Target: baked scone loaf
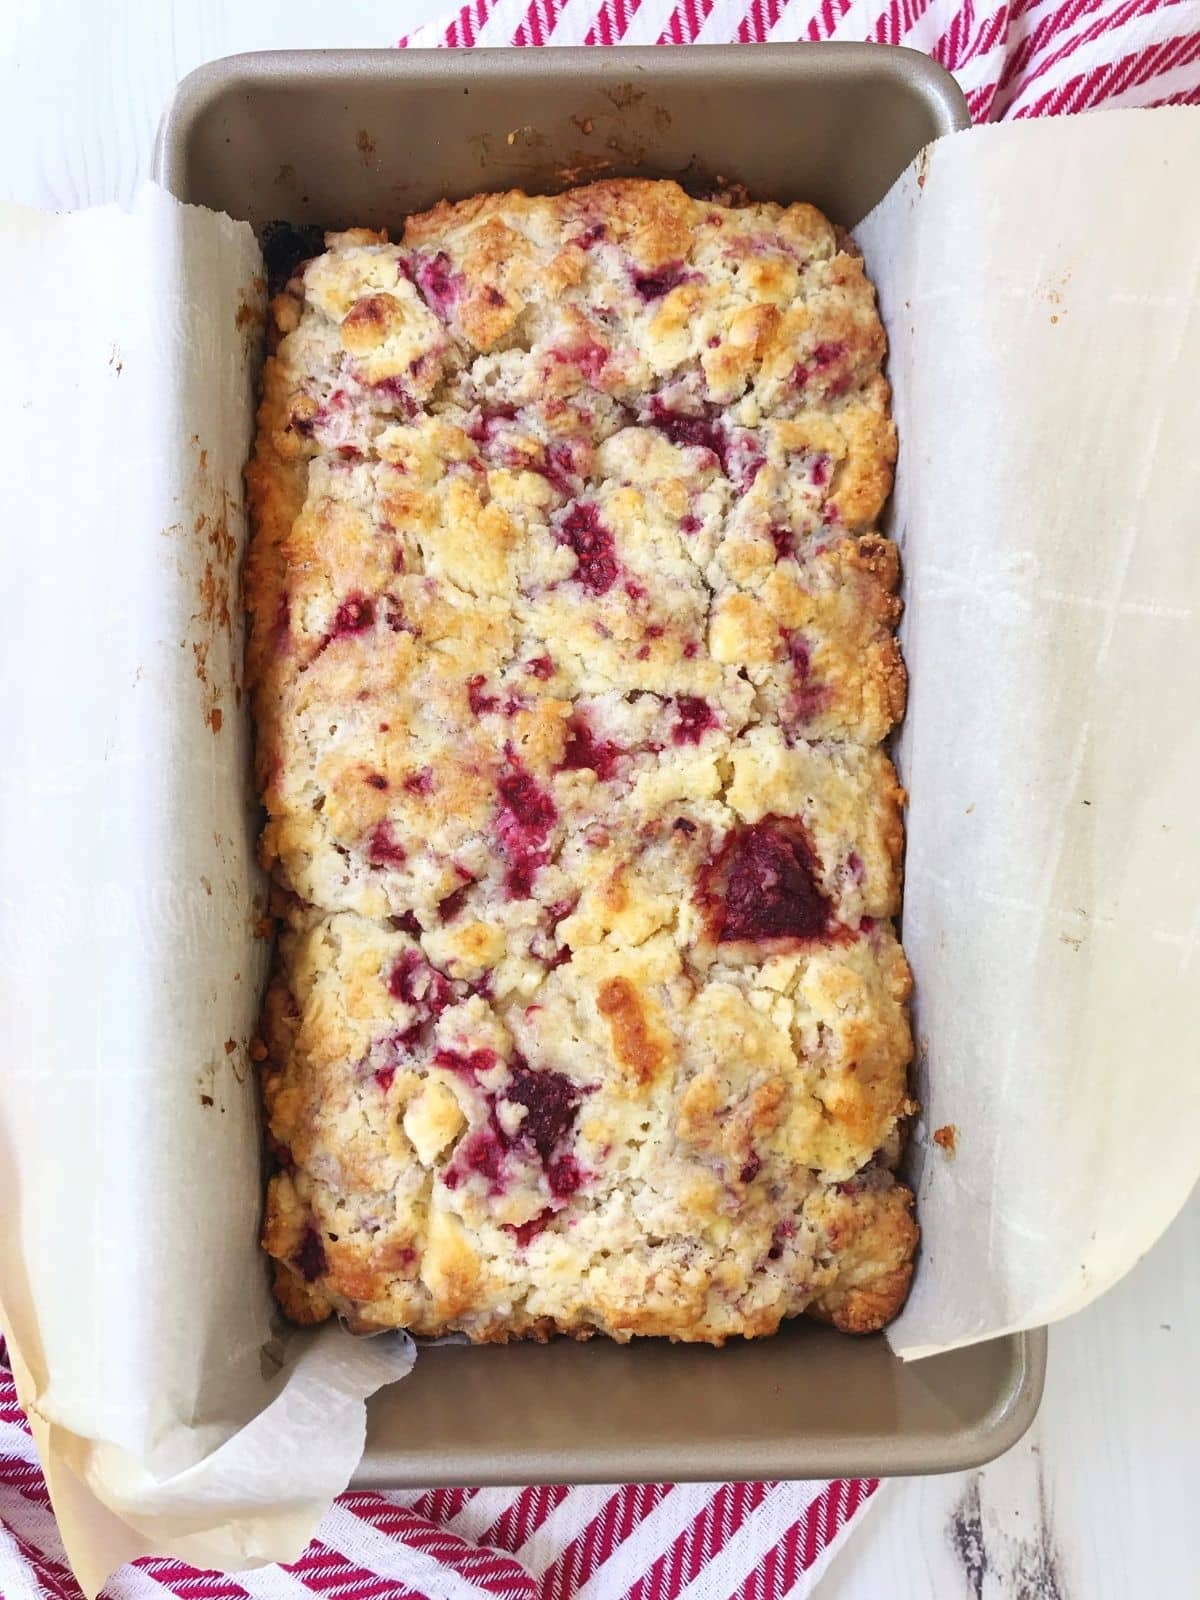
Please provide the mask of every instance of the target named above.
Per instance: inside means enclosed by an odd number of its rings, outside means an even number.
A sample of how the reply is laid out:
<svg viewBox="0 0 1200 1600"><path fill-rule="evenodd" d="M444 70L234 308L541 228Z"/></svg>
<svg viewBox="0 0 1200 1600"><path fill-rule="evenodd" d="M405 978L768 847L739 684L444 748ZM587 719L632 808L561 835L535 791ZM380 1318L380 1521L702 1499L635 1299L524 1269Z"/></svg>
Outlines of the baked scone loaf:
<svg viewBox="0 0 1200 1600"><path fill-rule="evenodd" d="M329 236L277 294L249 487L255 532L245 572L266 865L279 887L284 922L258 1050L274 1155L264 1238L290 1316L492 1340L565 1332L712 1341L773 1332L783 1317L807 1311L852 1332L878 1329L904 1302L916 1239L910 1193L891 1176L907 1102L909 972L890 922L899 907L903 796L881 742L903 710L895 548L875 530L896 455L875 297L852 244L811 207L693 200L672 183L619 179L549 198L485 195L408 219L400 244L363 229Z"/></svg>

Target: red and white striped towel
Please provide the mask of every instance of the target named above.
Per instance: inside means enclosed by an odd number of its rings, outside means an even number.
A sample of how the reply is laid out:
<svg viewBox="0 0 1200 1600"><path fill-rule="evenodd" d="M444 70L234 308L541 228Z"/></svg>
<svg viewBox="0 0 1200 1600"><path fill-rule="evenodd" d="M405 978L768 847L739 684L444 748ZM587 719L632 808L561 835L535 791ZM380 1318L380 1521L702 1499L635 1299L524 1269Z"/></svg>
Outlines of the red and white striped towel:
<svg viewBox="0 0 1200 1600"><path fill-rule="evenodd" d="M121 1570L103 1592L111 1600L300 1600L319 1595L338 1600L798 1600L811 1593L835 1546L878 1486L874 1479L830 1482L475 1489L347 1494L331 1509L299 1563L231 1576L197 1572L173 1560L147 1559ZM976 121L1119 106L1200 103L1200 0L1016 0L994 6L945 0L472 0L448 19L419 29L402 41L406 46L657 44L848 39L907 44L933 56L957 76ZM0 1368L0 1600L78 1600L10 1375Z"/></svg>
<svg viewBox="0 0 1200 1600"><path fill-rule="evenodd" d="M1073 112L1097 107L1200 103L1200 4L1195 0L1013 0L952 3L948 0L470 0L450 18L418 29L401 42L408 46L680 44L812 40L863 40L910 46L934 57L957 77L976 121Z"/></svg>
<svg viewBox="0 0 1200 1600"><path fill-rule="evenodd" d="M855 1512L876 1491L876 1479L831 1482L466 1489L346 1494L331 1509L299 1563L228 1576L196 1571L175 1560L149 1558L122 1569L102 1591L107 1600L313 1600L584 1600L775 1600L806 1595ZM14 1600L81 1600L67 1565L36 1456L8 1371L0 1367L0 1597Z"/></svg>

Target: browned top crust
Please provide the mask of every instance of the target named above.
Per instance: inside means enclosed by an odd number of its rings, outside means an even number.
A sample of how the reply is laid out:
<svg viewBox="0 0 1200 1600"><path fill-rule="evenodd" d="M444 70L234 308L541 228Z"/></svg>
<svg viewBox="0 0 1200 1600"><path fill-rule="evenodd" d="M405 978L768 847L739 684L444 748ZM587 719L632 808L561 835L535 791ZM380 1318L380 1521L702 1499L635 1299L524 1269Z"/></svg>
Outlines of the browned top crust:
<svg viewBox="0 0 1200 1600"><path fill-rule="evenodd" d="M277 297L249 486L256 531L245 572L265 826L262 856L292 905L264 1021L266 1103L278 1159L264 1231L288 1314L491 1339L594 1331L708 1340L772 1332L782 1317L808 1310L855 1332L880 1326L904 1301L916 1236L908 1195L889 1171L906 1102L908 968L889 922L898 907L903 798L880 742L903 711L895 548L875 530L895 458L881 327L860 259L813 208L697 202L672 183L621 179L549 198L489 194L410 218L400 245L364 230L332 236Z"/></svg>

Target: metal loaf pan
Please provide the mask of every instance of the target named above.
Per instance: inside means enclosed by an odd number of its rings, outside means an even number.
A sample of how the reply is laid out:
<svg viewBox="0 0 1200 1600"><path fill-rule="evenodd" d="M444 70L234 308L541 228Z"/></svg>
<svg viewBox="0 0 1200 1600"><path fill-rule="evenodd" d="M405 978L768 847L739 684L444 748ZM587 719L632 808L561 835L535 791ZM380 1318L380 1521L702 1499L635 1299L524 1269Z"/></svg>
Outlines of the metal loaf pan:
<svg viewBox="0 0 1200 1600"><path fill-rule="evenodd" d="M551 190L604 175L672 176L690 187L741 181L755 197L813 201L846 227L855 225L926 142L969 123L963 98L947 74L917 53L877 46L803 44L738 48L432 52L275 52L214 61L185 78L165 112L156 157L157 178L180 199L218 208L260 227L271 220L398 228L406 212L487 189ZM979 1464L1009 1447L1031 1422L1040 1399L1045 1366L1045 1333L1006 1337L905 1367L879 1337L855 1340L801 1321L769 1340L714 1350L653 1341L470 1348L445 1346L423 1352L411 1377L373 1397L358 1486L811 1477L948 1471Z"/></svg>

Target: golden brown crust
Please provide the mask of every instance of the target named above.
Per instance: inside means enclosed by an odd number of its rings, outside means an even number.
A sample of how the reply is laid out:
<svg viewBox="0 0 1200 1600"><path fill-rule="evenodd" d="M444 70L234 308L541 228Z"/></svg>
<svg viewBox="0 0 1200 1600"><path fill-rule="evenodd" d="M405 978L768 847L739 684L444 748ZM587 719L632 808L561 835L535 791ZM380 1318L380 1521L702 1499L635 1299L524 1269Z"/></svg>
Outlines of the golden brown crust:
<svg viewBox="0 0 1200 1600"><path fill-rule="evenodd" d="M873 526L889 491L896 447L875 297L855 251L814 208L693 201L673 183L619 179L548 198L482 195L408 219L401 243L365 229L336 234L276 295L248 493L256 533L244 572L267 869L292 898L262 1027L264 1093L275 1160L264 1231L289 1316L497 1340L565 1333L709 1340L763 1335L804 1309L860 1329L894 1311L916 1235L888 1171L907 1101L909 973L889 923L899 906L903 795L880 744L904 708L896 550Z"/></svg>
<svg viewBox="0 0 1200 1600"><path fill-rule="evenodd" d="M639 1084L649 1083L657 1074L670 1057L669 1042L660 1031L651 1026L636 988L627 978L617 977L602 981L597 988L597 1009L608 1023L611 1035L613 1055L618 1064L629 1071Z"/></svg>
<svg viewBox="0 0 1200 1600"><path fill-rule="evenodd" d="M851 1333L877 1332L902 1309L911 1280L919 1231L911 1215L913 1197L910 1190L898 1185L884 1189L842 1193L822 1206L827 1238L838 1256L838 1279L809 1307L810 1314L832 1322L840 1331Z"/></svg>
<svg viewBox="0 0 1200 1600"><path fill-rule="evenodd" d="M322 1291L306 1283L295 1272L276 1261L272 1281L273 1293L287 1318L296 1325L309 1326L327 1320L333 1309L330 1301Z"/></svg>

